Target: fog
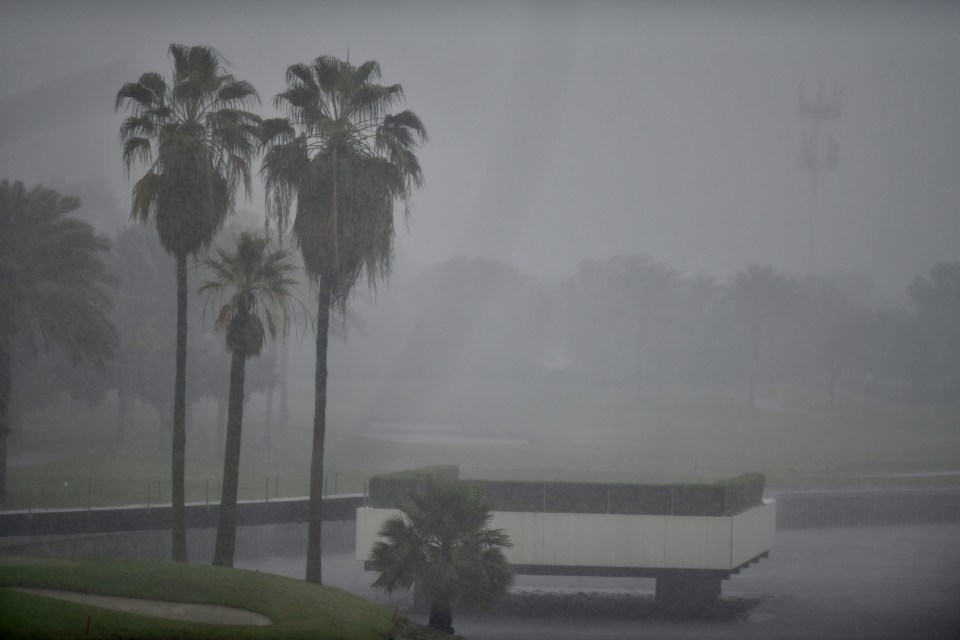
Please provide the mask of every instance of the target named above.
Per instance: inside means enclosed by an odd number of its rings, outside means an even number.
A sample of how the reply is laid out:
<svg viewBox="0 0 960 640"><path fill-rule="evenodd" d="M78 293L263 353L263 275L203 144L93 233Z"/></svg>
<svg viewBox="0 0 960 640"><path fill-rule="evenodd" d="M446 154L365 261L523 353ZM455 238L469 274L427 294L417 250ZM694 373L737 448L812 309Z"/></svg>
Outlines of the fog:
<svg viewBox="0 0 960 640"><path fill-rule="evenodd" d="M256 85L269 117L287 65L326 53L380 61L386 81L403 83L407 103L425 122L431 139L419 152L427 185L413 195L412 216L398 225L394 274L372 294L359 286L331 359L331 427L345 431L368 424L438 422L490 431L562 430L554 418L576 429L556 387L539 395L517 384L551 376L625 385L622 399L594 397L581 414L627 431L646 386L747 383L758 370L763 380L821 390L838 383L860 391L895 386L894 395L943 398L957 372L909 364L891 344L909 344L903 325L925 314L906 290L938 264L955 260L960 242L960 185L955 174L960 162L960 83L954 70L960 49L960 9L951 3L683 3L369 3L249 3L32 2L1 5L0 176L47 185L84 199L79 214L122 246L135 174L124 175L113 100L120 85L151 69L168 74L170 42L213 45L227 56L236 75ZM746 316L730 291L749 265L766 265L804 291L794 310L765 321L759 363L751 374ZM288 344L291 388L283 405L305 427L312 411L312 340L305 322ZM118 257L117 269L127 272L116 320L148 290L158 319L174 285L155 264L149 285ZM232 227L261 225L264 193L257 183L252 200L239 202ZM859 314L857 336L872 335L866 347L835 349L853 307ZM801 116L800 103L827 102L840 110L816 121ZM198 298L193 303L192 332L213 342ZM501 394L475 387L478 375L505 387ZM887 315L871 324L861 316L869 310ZM655 284L628 286L646 272ZM753 405L779 406L761 393ZM487 408L487 391L502 400ZM197 377L195 389L215 373Z"/></svg>
<svg viewBox="0 0 960 640"><path fill-rule="evenodd" d="M418 154L425 178L407 220L398 220L393 274L370 291L361 278L344 317L335 318L329 357L327 488L359 493L372 473L438 463L458 464L464 477L648 481L711 479L753 470L766 472L768 491L954 489L960 474L960 295L960 74L960 4L949 2L274 2L90 2L0 2L0 179L45 185L84 201L77 214L114 242L107 263L120 281L113 295L119 347L104 371L72 366L63 352L33 354L25 344L14 344L10 492L18 508L33 507L35 485L51 507L71 506L65 473L82 471L88 502L102 480L104 505L142 502L146 484L168 482L174 356L175 262L160 247L153 226L129 222L131 189L144 167L125 174L118 131L126 113L113 111L117 90L149 70L171 75L170 43L214 46L261 95L257 113L272 118L287 66L325 54L380 62L384 83L402 83L407 106L422 118L430 137ZM305 493L314 402L314 336L310 318L301 317L289 339L248 363L242 498ZM202 298L191 295L188 388L188 499L200 500L220 468L229 359ZM265 209L262 182L255 176L253 198L242 200L213 245L227 246L241 228L262 229ZM800 619L827 606L814 598L816 578L805 573ZM787 571L796 571L824 540L791 538L798 550ZM104 451L131 461L114 472L95 469ZM779 589L783 579L766 568L755 589ZM315 314L315 291L304 281L299 295ZM942 601L932 597L927 608L952 623ZM205 273L193 268L189 287L195 292ZM945 559L955 567L958 551L947 544Z"/></svg>
<svg viewBox="0 0 960 640"><path fill-rule="evenodd" d="M780 2L670 3L369 3L250 3L31 2L2 5L0 108L3 120L0 172L6 178L107 192L112 210L85 212L110 233L125 224L131 184L124 179L117 133L123 114L112 113L113 97L121 84L148 70L167 71L170 42L211 44L228 56L238 77L252 81L263 99L262 114L275 114L270 98L283 88L284 68L324 53L380 61L386 81L403 83L408 105L422 117L432 137L420 154L428 186L415 196L413 216L397 241L400 258L420 268L458 255L492 257L534 274L571 274L582 259L637 252L691 274L701 271L723 277L752 262L769 263L787 272L809 271L810 175L797 167L804 135L811 125L797 115L800 86L812 100L818 87L842 89L842 115L821 124L821 152L829 132L839 144L837 169L820 174L819 225L814 263L816 272L853 271L868 273L880 291L897 297L914 276L955 255L960 236L958 165L960 86L955 74L960 10L951 3L848 2L837 5ZM262 213L260 193L243 207Z"/></svg>

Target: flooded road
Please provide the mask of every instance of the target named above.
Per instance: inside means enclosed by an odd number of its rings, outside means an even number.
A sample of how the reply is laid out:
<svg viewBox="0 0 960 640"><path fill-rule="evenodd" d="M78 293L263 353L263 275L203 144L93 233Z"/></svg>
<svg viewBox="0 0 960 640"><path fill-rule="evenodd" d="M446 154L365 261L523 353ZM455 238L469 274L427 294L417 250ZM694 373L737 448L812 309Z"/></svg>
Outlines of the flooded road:
<svg viewBox="0 0 960 640"><path fill-rule="evenodd" d="M734 620L682 623L625 615L610 615L611 606L603 606L603 617L583 607L516 614L454 614L456 631L473 640L515 640L649 638L821 638L960 639L960 524L811 529L779 531L770 558L723 582L723 598L745 605L745 612ZM635 596L644 601L653 600L654 580L642 579L519 576L516 583L523 592L580 593L593 602ZM411 594L395 594L389 598L369 587L375 576L362 570L362 564L345 553L324 556L324 582L389 606L409 607ZM238 568L255 569L303 578L304 558L265 558L237 563Z"/></svg>

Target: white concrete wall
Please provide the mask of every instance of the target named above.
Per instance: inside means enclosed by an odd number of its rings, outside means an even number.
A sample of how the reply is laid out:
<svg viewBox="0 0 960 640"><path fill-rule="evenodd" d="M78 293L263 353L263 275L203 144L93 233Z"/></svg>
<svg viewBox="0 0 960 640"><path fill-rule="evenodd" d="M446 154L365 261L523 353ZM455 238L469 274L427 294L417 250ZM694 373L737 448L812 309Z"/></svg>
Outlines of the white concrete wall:
<svg viewBox="0 0 960 640"><path fill-rule="evenodd" d="M735 568L765 552L770 550L774 544L776 521L776 502L772 500L766 500L763 506L748 510L733 517L731 565Z"/></svg>
<svg viewBox="0 0 960 640"><path fill-rule="evenodd" d="M508 560L512 564L614 567L704 569L730 570L772 548L775 522L775 504L770 503L731 517L710 517L518 512L493 512L492 527L506 530L514 546L504 551ZM399 511L387 509L360 508L357 513L356 559L367 560L383 520Z"/></svg>

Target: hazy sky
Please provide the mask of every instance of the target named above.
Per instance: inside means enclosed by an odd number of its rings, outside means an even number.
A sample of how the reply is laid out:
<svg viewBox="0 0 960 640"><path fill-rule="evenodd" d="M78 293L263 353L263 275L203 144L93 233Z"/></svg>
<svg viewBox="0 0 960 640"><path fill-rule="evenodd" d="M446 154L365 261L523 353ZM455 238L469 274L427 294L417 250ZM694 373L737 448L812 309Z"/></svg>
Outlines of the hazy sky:
<svg viewBox="0 0 960 640"><path fill-rule="evenodd" d="M691 274L701 270L722 278L754 261L795 273L807 270L811 177L797 168L802 138L811 125L798 116L799 87L812 99L818 86L842 88L842 114L821 126L821 146L830 132L839 144L838 169L821 173L819 194L820 230L815 269L869 271L880 291L896 293L939 260L960 260L960 3L942 2L528 2L300 2L1 2L0 16L0 178L66 184L94 181L117 194L118 207L128 208L130 185L123 173L113 100L121 84L148 70L170 75L169 43L214 45L232 62L235 74L254 83L263 98L262 115L276 115L270 99L282 88L285 67L325 54L380 61L386 83L402 82L409 106L423 118L431 137L421 154L427 186L415 195L413 217L397 238L400 259L422 266L460 254L504 259L529 272L567 274L583 259L635 251ZM262 211L262 194L242 207Z"/></svg>

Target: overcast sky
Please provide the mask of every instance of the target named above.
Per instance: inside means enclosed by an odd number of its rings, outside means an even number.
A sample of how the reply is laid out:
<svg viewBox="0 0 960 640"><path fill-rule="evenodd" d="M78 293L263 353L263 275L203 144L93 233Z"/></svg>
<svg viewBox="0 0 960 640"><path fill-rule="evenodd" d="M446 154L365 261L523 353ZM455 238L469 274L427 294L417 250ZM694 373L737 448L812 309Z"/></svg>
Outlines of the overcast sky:
<svg viewBox="0 0 960 640"><path fill-rule="evenodd" d="M821 148L831 133L839 145L837 169L819 175L816 271L849 270L870 273L879 291L895 294L939 260L960 260L960 3L942 2L529 2L302 2L1 2L0 16L0 178L61 184L92 181L115 193L119 208L128 208L130 187L121 165L118 129L123 116L112 112L115 91L147 70L171 74L167 46L172 42L215 46L231 61L235 75L253 82L263 98L262 115L276 115L271 99L282 88L285 67L326 54L380 62L386 83L400 82L431 136L421 155L427 185L415 195L413 217L397 236L400 259L420 267L457 255L499 258L531 273L566 275L582 260L629 252L644 254L691 274L701 271L723 278L752 262L769 263L787 272L805 272L810 266L808 243L812 197L809 173L798 169L802 138L812 125L798 116L799 88L812 100L821 83L827 97L842 89L842 115L821 123ZM262 212L262 194L241 207Z"/></svg>

